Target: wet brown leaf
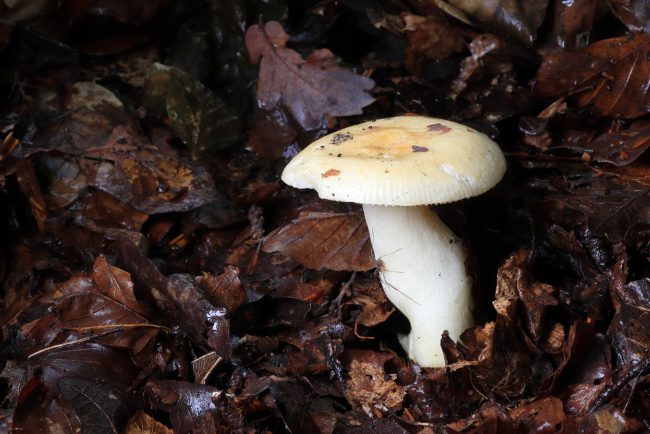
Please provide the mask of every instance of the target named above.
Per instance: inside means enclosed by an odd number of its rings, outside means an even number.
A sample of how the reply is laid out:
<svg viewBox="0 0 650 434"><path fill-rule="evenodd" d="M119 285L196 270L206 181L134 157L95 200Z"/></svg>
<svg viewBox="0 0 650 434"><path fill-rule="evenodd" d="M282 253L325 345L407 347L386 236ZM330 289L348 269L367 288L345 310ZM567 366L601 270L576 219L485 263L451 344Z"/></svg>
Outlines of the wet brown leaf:
<svg viewBox="0 0 650 434"><path fill-rule="evenodd" d="M206 434L217 432L216 428L219 417L215 400L223 393L213 386L201 385L178 381L151 380L146 383L145 388L152 398L152 405L169 413L174 432L198 432Z"/></svg>
<svg viewBox="0 0 650 434"><path fill-rule="evenodd" d="M522 426L526 426L529 432L542 433L555 433L557 429L566 417L563 408L563 404L560 399L551 396L518 407L510 411L509 416L516 421L521 421Z"/></svg>
<svg viewBox="0 0 650 434"><path fill-rule="evenodd" d="M152 417L142 411L138 411L130 420L125 429L125 434L174 434L173 431Z"/></svg>
<svg viewBox="0 0 650 434"><path fill-rule="evenodd" d="M127 113L118 98L107 89L98 85L81 82L75 84L67 94L61 119L49 126L38 141L45 148L58 150L61 154L38 154L36 164L46 184L46 196L51 206L62 207L74 201L86 187L96 187L138 210L149 214L188 210L210 202L215 198L214 183L205 169L176 156L164 153L143 136L134 118Z"/></svg>
<svg viewBox="0 0 650 434"><path fill-rule="evenodd" d="M409 46L406 51L405 66L410 73L417 74L421 74L424 65L428 60L435 59L445 59L453 54L462 50L464 46L464 39L457 28L451 26L447 18L442 15L419 16L404 13L401 17L404 21L404 26L402 30L407 35L409 42Z"/></svg>
<svg viewBox="0 0 650 434"><path fill-rule="evenodd" d="M607 2L613 13L632 31L636 33L644 31L647 33L650 29L650 9L647 4L642 0L608 0Z"/></svg>
<svg viewBox="0 0 650 434"><path fill-rule="evenodd" d="M257 95L262 109L271 110L281 102L287 107L293 116L305 130L313 130L320 127L325 116L348 116L362 113L362 109L374 100L367 92L374 86L374 82L366 77L357 75L337 65L333 53L326 49L315 50L305 60L296 52L285 47L289 38L279 22L271 21L262 26L258 25L251 26L246 33L246 45L251 63L260 64L260 70Z"/></svg>
<svg viewBox="0 0 650 434"><path fill-rule="evenodd" d="M627 36L599 41L584 48L568 53L546 55L536 77L536 88L542 95L551 97L574 96L579 106L593 105L600 115L627 118L636 118L650 111L650 96L648 92L650 85L650 63L647 59L650 39L646 34L641 34L631 37Z"/></svg>
<svg viewBox="0 0 650 434"><path fill-rule="evenodd" d="M48 433L75 434L81 431L81 423L74 411L67 405L54 397L43 384L39 382L36 378L32 378L26 386L22 390L17 407L13 414L12 431L16 432L35 433Z"/></svg>
<svg viewBox="0 0 650 434"><path fill-rule="evenodd" d="M265 237L262 249L268 252L279 252L313 269L327 268L337 270L365 271L375 268L368 232L363 216L357 213L351 214L321 213L309 212L304 213L287 225L277 229Z"/></svg>
<svg viewBox="0 0 650 434"><path fill-rule="evenodd" d="M429 0L454 16L463 19L469 18L477 24L488 29L502 33L515 38L524 43L531 44L535 41L537 31L544 19L548 0L529 2L522 0L503 0L488 2L478 2L467 0L451 0L447 1L437 0Z"/></svg>
<svg viewBox="0 0 650 434"><path fill-rule="evenodd" d="M604 162L614 164L619 166L632 163L645 153L650 146L650 122L645 119L640 119L630 124L628 128L613 128L612 130L600 135L588 145L584 151L588 153L588 158L598 162Z"/></svg>
<svg viewBox="0 0 650 434"><path fill-rule="evenodd" d="M566 51L584 47L588 42L590 33L597 17L597 13L598 5L596 0L580 0L571 2L567 2L560 0L553 1L553 29L551 33L551 40L547 42L551 45L553 51Z"/></svg>
<svg viewBox="0 0 650 434"><path fill-rule="evenodd" d="M192 278L188 275L177 274L170 276L166 292L175 306L175 312L172 313L192 337L198 346L212 349L225 359L230 359L232 352L230 337L230 323L226 316L227 312L224 308L218 308L211 304L195 285Z"/></svg>
<svg viewBox="0 0 650 434"><path fill-rule="evenodd" d="M239 271L236 267L230 266L226 266L223 273L217 276L206 273L196 278L196 283L211 303L218 307L224 307L231 312L235 310L245 302L246 298L246 294L239 278Z"/></svg>
<svg viewBox="0 0 650 434"><path fill-rule="evenodd" d="M647 343L650 339L650 278L629 282L624 289L615 293L621 302L607 332L617 353L617 366L629 369L634 366L644 363L649 360Z"/></svg>
<svg viewBox="0 0 650 434"><path fill-rule="evenodd" d="M554 298L555 289L549 285L533 281L530 274L530 251L519 251L512 255L500 269L497 279L496 299L494 303L496 311L514 325L514 318L517 298L521 303L526 314L526 326L534 340L540 340L544 332L544 323L547 307L557 305L558 301Z"/></svg>

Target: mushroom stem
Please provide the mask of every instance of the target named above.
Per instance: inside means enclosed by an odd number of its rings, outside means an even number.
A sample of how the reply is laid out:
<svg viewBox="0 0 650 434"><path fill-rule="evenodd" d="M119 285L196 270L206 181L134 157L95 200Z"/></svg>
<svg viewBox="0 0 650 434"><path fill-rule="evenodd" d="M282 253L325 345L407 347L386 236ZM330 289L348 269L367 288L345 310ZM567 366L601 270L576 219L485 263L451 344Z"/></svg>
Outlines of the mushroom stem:
<svg viewBox="0 0 650 434"><path fill-rule="evenodd" d="M462 332L473 324L471 291L472 279L467 275L465 267L465 253L459 240L440 219L437 214L426 206L381 206L364 204L363 208L383 288L390 301L408 318L411 325L411 333L400 340L409 357L424 367L440 367L446 364L440 345L441 335L445 329L455 341Z"/></svg>

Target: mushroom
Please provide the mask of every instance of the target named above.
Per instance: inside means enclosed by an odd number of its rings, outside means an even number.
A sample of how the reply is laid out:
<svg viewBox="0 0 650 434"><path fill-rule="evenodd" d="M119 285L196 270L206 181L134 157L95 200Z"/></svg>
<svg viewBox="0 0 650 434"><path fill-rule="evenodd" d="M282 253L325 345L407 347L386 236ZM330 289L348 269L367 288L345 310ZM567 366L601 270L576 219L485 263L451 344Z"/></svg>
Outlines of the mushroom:
<svg viewBox="0 0 650 434"><path fill-rule="evenodd" d="M472 280L465 268L465 251L459 240L428 205L447 203L481 194L495 186L506 172L505 158L497 145L485 135L463 125L451 121L419 116L400 116L358 124L325 136L312 143L292 159L283 171L282 180L295 188L313 188L324 199L362 204L383 288L388 298L409 320L411 327L410 334L399 339L411 359L424 367L441 367L446 363L439 342L445 329L455 341L464 330L473 325L471 288Z"/></svg>

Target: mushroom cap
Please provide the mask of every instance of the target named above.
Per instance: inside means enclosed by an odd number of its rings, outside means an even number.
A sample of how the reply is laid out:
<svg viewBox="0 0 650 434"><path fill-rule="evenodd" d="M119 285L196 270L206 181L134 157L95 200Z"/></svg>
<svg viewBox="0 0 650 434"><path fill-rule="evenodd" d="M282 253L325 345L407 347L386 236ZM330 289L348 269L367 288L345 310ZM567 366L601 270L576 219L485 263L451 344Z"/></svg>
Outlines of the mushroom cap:
<svg viewBox="0 0 650 434"><path fill-rule="evenodd" d="M295 188L314 188L322 199L366 204L406 206L447 203L481 194L493 187L504 175L506 168L505 159L498 145L482 133L460 124L445 120L420 116L399 116L364 123L346 128L318 139L295 156L284 169L281 180Z"/></svg>

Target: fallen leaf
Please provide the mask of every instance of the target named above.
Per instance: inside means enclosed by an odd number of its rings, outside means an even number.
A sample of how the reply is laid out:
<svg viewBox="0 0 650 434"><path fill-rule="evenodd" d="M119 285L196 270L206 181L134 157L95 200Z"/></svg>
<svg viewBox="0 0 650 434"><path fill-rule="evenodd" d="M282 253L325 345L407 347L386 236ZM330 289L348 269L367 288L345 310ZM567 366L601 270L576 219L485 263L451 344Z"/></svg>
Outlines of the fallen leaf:
<svg viewBox="0 0 650 434"><path fill-rule="evenodd" d="M509 412L509 416L516 421L521 421L522 426L526 426L529 432L544 433L555 433L566 417L563 408L563 402L556 397L551 396L517 407Z"/></svg>
<svg viewBox="0 0 650 434"><path fill-rule="evenodd" d="M40 433L74 434L81 432L82 426L78 417L75 413L65 402L58 399L40 382L36 378L32 378L25 386L21 392L17 406L14 412L11 429L13 432Z"/></svg>
<svg viewBox="0 0 650 434"><path fill-rule="evenodd" d="M239 117L231 107L208 88L185 72L175 67L156 63L147 79L144 90L144 99L146 106L169 116L171 129L188 145L195 159L201 154L231 145L240 139L241 121Z"/></svg>
<svg viewBox="0 0 650 434"><path fill-rule="evenodd" d="M187 382L166 380L149 380L145 386L146 391L150 394L154 408L159 408L170 413L171 422L174 432L199 432L207 434L216 433L217 423L220 419L215 401L222 392L212 386L192 384Z"/></svg>
<svg viewBox="0 0 650 434"><path fill-rule="evenodd" d="M531 256L530 252L521 250L512 255L499 270L497 277L497 286L494 303L497 312L510 321L514 325L514 312L510 309L516 309L516 300L522 304L526 317L526 326L533 339L537 341L543 337L546 312L549 306L556 306L558 302L554 295L555 289L550 285L534 281L531 276L530 267ZM503 304L506 299L508 303L515 303L507 306Z"/></svg>
<svg viewBox="0 0 650 434"><path fill-rule="evenodd" d="M218 307L224 307L231 312L235 310L245 302L246 298L246 294L239 278L239 271L236 267L230 266L226 266L223 273L217 276L206 273L196 278L196 283L211 303Z"/></svg>
<svg viewBox="0 0 650 434"><path fill-rule="evenodd" d="M579 0L571 2L553 2L553 26L549 40L544 42L549 44L552 51L569 51L584 47L589 41L589 37L592 30L598 14L598 2L595 0Z"/></svg>
<svg viewBox="0 0 650 434"><path fill-rule="evenodd" d="M210 303L194 284L193 280L189 275L181 274L176 274L169 277L166 293L174 304L175 312L170 312L181 324L199 346L212 349L225 359L229 360L232 353L230 337L230 323L226 316L228 312L223 308L218 308Z"/></svg>
<svg viewBox="0 0 650 434"><path fill-rule="evenodd" d="M94 432L119 433L127 420L130 412L125 402L125 397L115 388L103 383L82 378L67 376L61 378L58 383L58 389L60 396L68 402L75 410L81 421L82 429Z"/></svg>
<svg viewBox="0 0 650 434"><path fill-rule="evenodd" d="M344 390L344 395L350 404L360 407L370 416L383 414L384 412L400 408L407 391L396 382L396 374L390 374L386 372L384 366L387 361L394 357L392 354L366 350L349 350L344 353L347 375L346 382L347 386Z"/></svg>
<svg viewBox="0 0 650 434"><path fill-rule="evenodd" d="M611 340L612 345L615 349L617 357L616 364L619 368L628 369L648 361L649 357L646 343L650 340L650 278L629 282L622 291L616 291L616 296L622 301L609 327L607 335Z"/></svg>
<svg viewBox="0 0 650 434"><path fill-rule="evenodd" d="M359 324L366 327L372 327L384 322L395 312L395 308L389 303L381 286L379 279L358 277L351 286L353 295L350 301L346 302L345 305L358 305L362 309L355 319L355 325Z"/></svg>
<svg viewBox="0 0 650 434"><path fill-rule="evenodd" d="M196 383L201 384L205 384L209 376L216 367L224 358L214 351L212 351L192 361L192 368L194 375Z"/></svg>
<svg viewBox="0 0 650 434"><path fill-rule="evenodd" d="M267 252L279 252L297 261L310 268L316 269L327 268L335 270L343 270L366 271L375 267L368 233L363 216L356 213L346 214L305 212L287 225L277 229L265 237L262 249Z"/></svg>
<svg viewBox="0 0 650 434"><path fill-rule="evenodd" d="M407 36L409 41L409 45L406 52L405 66L409 72L419 75L422 71L426 62L432 59L445 59L453 54L462 50L464 46L464 40L459 30L451 25L448 19L443 15L437 15L421 16L404 13L400 16L404 21L404 26L402 30Z"/></svg>
<svg viewBox="0 0 650 434"><path fill-rule="evenodd" d="M140 410L131 418L124 431L126 434L174 434L173 431L144 412Z"/></svg>
<svg viewBox="0 0 650 434"><path fill-rule="evenodd" d="M544 19L548 0L533 2L528 2L524 0L501 0L489 2L476 2L468 0L451 0L447 1L437 0L430 0L447 12L458 18L468 17L482 27L508 35L517 39L521 42L531 45L536 39L536 34Z"/></svg>
<svg viewBox="0 0 650 434"><path fill-rule="evenodd" d="M305 60L295 51L285 47L289 37L277 21L271 21L262 26L253 24L246 32L245 41L251 63L260 65L257 95L261 108L265 110L272 110L281 102L286 106L304 130L313 130L319 128L325 116L346 116L361 114L362 108L373 102L373 98L367 93L375 85L371 79L358 75L337 65L333 53L326 49L315 50Z"/></svg>
<svg viewBox="0 0 650 434"><path fill-rule="evenodd" d="M643 31L648 32L650 29L650 10L647 4L642 0L608 0L607 3L613 12L627 27L631 32L639 33Z"/></svg>
<svg viewBox="0 0 650 434"><path fill-rule="evenodd" d="M650 64L647 60L650 40L649 35L639 34L632 37L626 36L599 41L584 48L568 53L546 55L537 73L535 89L541 94L550 97L574 96L579 106L593 105L600 115L624 118L636 118L650 111L650 77Z"/></svg>

